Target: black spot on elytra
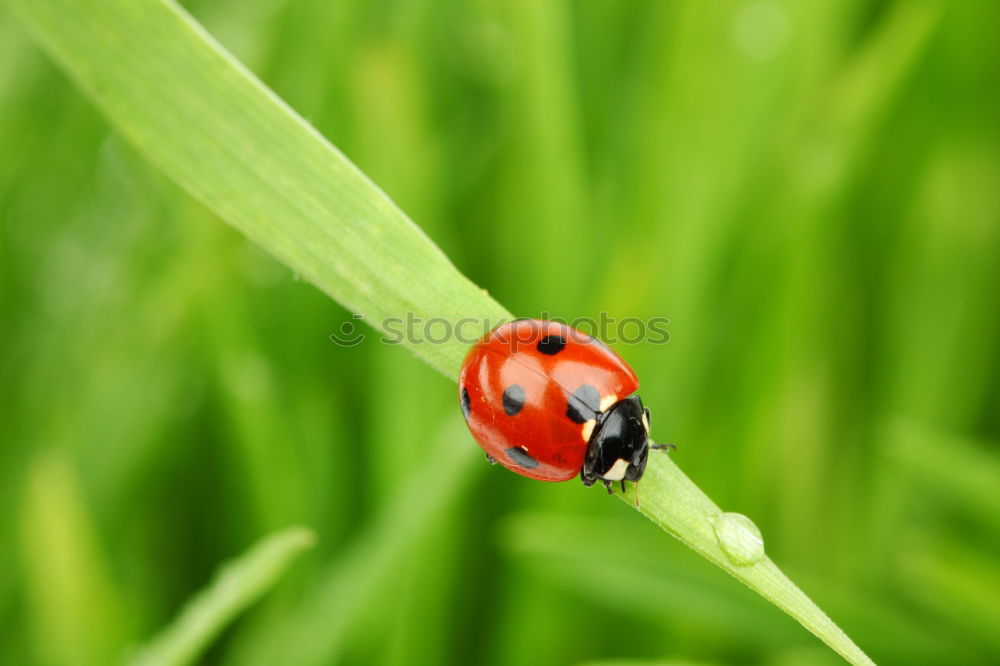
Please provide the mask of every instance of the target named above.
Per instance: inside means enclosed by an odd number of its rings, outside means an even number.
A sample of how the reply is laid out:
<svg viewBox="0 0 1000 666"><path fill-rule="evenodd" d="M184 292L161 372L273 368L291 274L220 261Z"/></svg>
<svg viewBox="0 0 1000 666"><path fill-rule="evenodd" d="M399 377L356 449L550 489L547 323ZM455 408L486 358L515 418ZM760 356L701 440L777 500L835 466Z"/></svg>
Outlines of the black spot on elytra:
<svg viewBox="0 0 1000 666"><path fill-rule="evenodd" d="M597 389L591 385L583 385L574 391L568 400L567 417L576 423L583 423L590 419L595 418L598 412L600 404L600 395Z"/></svg>
<svg viewBox="0 0 1000 666"><path fill-rule="evenodd" d="M509 416L514 416L524 407L526 397L525 390L519 384L513 384L505 389L503 393L502 400L504 411Z"/></svg>
<svg viewBox="0 0 1000 666"><path fill-rule="evenodd" d="M470 402L470 398L467 390L463 387L461 391L461 408L465 419L468 420L470 416L471 408Z"/></svg>
<svg viewBox="0 0 1000 666"><path fill-rule="evenodd" d="M505 450L508 457L516 464L525 468L536 468L540 463L532 457L521 448L512 447Z"/></svg>
<svg viewBox="0 0 1000 666"><path fill-rule="evenodd" d="M547 355L554 355L560 352L566 345L566 339L558 335L547 335L540 340L537 344L537 350L541 353Z"/></svg>

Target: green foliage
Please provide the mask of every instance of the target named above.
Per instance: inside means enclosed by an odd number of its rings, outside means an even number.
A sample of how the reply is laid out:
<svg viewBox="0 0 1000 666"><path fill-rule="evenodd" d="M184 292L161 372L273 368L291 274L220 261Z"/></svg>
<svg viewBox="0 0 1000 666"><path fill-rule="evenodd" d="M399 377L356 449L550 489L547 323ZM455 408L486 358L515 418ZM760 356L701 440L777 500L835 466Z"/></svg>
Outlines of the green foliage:
<svg viewBox="0 0 1000 666"><path fill-rule="evenodd" d="M457 329L461 314L486 321L510 316L484 294L476 292L419 230L338 153L271 96L180 13L154 0L140 6L53 2L22 5L19 10L46 45L138 147L206 205L346 305L379 322L392 315L402 320L410 313L427 320L434 312ZM771 600L856 665L871 661L763 555L734 559L726 549L727 539L716 523L722 513L669 460L658 456L651 461L643 487L649 497L643 511L679 539ZM220 602L218 588L204 602L195 602L178 624L139 658L140 663L186 663L240 604ZM309 612L294 625L313 628L292 642L293 663L322 663L339 641L326 622L309 624L308 618L337 617L336 613ZM446 345L410 345L446 375L455 376L463 346L454 336ZM336 586L324 590L319 605L342 596ZM79 25L90 26L101 37L98 43L78 30ZM252 573L246 595L253 595ZM750 539L759 548L759 533Z"/></svg>
<svg viewBox="0 0 1000 666"><path fill-rule="evenodd" d="M756 518L768 550L877 660L892 663L988 663L996 659L996 518L996 355L1000 313L994 296L1000 239L998 100L993 7L921 3L785 3L415 2L386 4L204 0L189 7L209 31L418 220L429 239L331 147L167 4L8 0L45 45L140 151L133 153L29 44L20 26L0 15L0 172L0 296L2 300L0 438L0 489L19 548L0 551L0 608L6 657L16 662L103 663L166 626L221 561L267 532L302 523L321 536L315 552L209 651L207 661L414 663L720 662L831 663L793 624L604 497L571 485L532 484L497 470L474 478L476 450L455 418L454 385L390 345L338 348L326 338L351 316L293 277L299 276L378 324L386 315L497 318L507 313L466 280L435 245L518 314L669 316L673 338L668 346L616 346L641 374L657 437L680 444L672 458L721 505ZM639 489L644 513L829 637L837 630L811 606L794 606L790 588L768 561L737 568L715 541L718 510L662 453ZM144 165L143 156L296 271L289 274ZM413 352L451 379L465 345L410 344ZM603 627L584 644L552 638L579 635L579 627ZM227 606L202 628L217 630L238 608ZM518 506L546 517L521 521Z"/></svg>
<svg viewBox="0 0 1000 666"><path fill-rule="evenodd" d="M204 33L199 26L170 3L158 0L115 5L99 2L17 2L10 2L43 44L135 145L191 194L267 250L350 309L362 314L377 326L386 319L410 313L425 320L435 316L454 323L472 313L492 322L511 316L460 274L441 252L377 187ZM456 376L466 348L453 337L444 344L412 346L413 351L447 376Z"/></svg>
<svg viewBox="0 0 1000 666"><path fill-rule="evenodd" d="M177 619L158 636L134 655L129 662L136 666L163 666L192 663L225 626L239 613L269 590L301 551L313 545L315 538L310 531L296 527L268 536L237 560L224 566L209 587L189 601Z"/></svg>

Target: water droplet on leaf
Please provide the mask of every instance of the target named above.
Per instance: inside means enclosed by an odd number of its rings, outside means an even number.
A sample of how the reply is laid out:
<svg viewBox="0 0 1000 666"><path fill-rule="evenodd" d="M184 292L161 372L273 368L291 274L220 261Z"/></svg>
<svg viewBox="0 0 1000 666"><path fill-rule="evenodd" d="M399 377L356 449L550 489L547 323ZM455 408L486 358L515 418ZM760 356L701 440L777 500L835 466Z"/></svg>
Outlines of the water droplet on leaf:
<svg viewBox="0 0 1000 666"><path fill-rule="evenodd" d="M747 516L737 513L723 513L716 518L713 525L716 537L720 546L730 561L737 566L748 566L762 560L765 555L763 538L759 529Z"/></svg>

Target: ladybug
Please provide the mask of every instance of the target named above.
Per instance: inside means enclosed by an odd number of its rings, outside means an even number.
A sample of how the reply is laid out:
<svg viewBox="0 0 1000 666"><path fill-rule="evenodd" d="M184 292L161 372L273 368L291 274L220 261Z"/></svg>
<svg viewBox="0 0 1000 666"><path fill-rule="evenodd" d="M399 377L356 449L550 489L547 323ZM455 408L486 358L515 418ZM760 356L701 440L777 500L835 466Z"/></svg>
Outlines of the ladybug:
<svg viewBox="0 0 1000 666"><path fill-rule="evenodd" d="M649 412L635 393L640 384L634 372L623 360L600 341L563 323L521 318L496 327L469 350L458 379L461 408L470 431L489 459L524 477L546 481L566 481L578 475L587 487L600 480L611 494L613 482L638 481L644 473L649 447Z"/></svg>

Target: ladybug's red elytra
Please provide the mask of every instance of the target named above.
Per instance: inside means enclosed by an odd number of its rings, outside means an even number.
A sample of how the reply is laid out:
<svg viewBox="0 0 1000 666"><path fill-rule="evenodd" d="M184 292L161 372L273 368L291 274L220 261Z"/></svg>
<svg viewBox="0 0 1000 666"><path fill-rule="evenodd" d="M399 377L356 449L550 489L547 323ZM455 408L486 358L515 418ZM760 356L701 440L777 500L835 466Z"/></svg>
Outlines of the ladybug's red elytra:
<svg viewBox="0 0 1000 666"><path fill-rule="evenodd" d="M490 460L528 478L546 481L566 481L578 475L587 487L601 480L611 493L611 482L639 481L645 469L649 446L649 412L635 393L640 384L634 372L617 354L589 335L558 322L520 318L497 327L471 348L462 366L458 384L461 406L469 429Z"/></svg>

